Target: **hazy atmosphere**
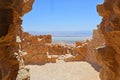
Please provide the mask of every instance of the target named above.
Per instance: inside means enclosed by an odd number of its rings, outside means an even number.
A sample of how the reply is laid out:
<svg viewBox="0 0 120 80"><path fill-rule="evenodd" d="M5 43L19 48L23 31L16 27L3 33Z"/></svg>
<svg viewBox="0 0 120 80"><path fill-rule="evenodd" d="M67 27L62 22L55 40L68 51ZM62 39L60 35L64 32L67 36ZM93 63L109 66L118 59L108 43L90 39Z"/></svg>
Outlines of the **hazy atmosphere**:
<svg viewBox="0 0 120 80"><path fill-rule="evenodd" d="M23 17L24 21L23 22L23 27L24 31L34 31L45 32L62 31L92 31L96 26L96 25L100 23L101 19L101 18L98 14L96 10L96 5L101 3L104 1L102 0L70 0L36 0L33 6L33 8L31 12L27 14Z"/></svg>

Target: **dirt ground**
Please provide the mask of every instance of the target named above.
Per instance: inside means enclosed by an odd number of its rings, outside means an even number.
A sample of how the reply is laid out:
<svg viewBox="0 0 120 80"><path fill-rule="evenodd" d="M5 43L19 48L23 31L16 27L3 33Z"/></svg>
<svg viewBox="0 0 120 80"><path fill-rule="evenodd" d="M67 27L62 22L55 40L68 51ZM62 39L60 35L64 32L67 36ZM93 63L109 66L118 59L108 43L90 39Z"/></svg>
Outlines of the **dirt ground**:
<svg viewBox="0 0 120 80"><path fill-rule="evenodd" d="M26 67L30 68L30 80L100 80L99 77L99 72L95 71L94 68L92 68L90 64L85 62L68 62L60 61L56 63L48 63L44 65L40 66L36 65L29 65Z"/></svg>

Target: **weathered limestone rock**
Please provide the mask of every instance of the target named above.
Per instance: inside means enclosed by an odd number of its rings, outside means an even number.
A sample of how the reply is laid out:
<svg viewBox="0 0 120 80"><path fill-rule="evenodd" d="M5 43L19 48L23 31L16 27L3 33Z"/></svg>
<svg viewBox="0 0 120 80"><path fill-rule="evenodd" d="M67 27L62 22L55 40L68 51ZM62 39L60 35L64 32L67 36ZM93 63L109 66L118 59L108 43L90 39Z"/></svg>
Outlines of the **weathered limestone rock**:
<svg viewBox="0 0 120 80"><path fill-rule="evenodd" d="M72 45L62 44L54 44L50 43L52 42L52 36L50 35L42 35L38 36L36 35L32 35L26 32L24 32L23 35L23 41L22 46L24 50L24 58L25 64L35 64L40 65L51 62L54 63L57 61L55 60L64 60L68 62L73 61L79 61L83 60L81 61L85 60L85 58L86 54L81 54L83 53L87 53L86 50L87 52L86 48L87 50L87 43L90 41L88 40L84 41L86 42L76 42L76 46Z"/></svg>
<svg viewBox="0 0 120 80"><path fill-rule="evenodd" d="M83 43L81 42L76 41L76 44L75 42L76 47L81 46L82 46Z"/></svg>
<svg viewBox="0 0 120 80"><path fill-rule="evenodd" d="M23 32L23 42L28 42L33 44L38 43L38 44L41 43L41 44L44 43L42 44L48 43L52 43L52 36L50 35L32 35L27 32Z"/></svg>
<svg viewBox="0 0 120 80"><path fill-rule="evenodd" d="M93 68L94 66L96 70L100 71L100 76L101 80L120 80L120 61L119 63L120 59L120 0L104 0L106 1L102 4L97 6L97 10L99 14L99 15L103 17L101 24L97 26L99 28L96 30L94 30L92 39L88 42L87 43L87 47L85 51L87 51L82 53L79 55L83 55L84 53L85 60L92 64ZM83 45L80 49L83 47L84 47Z"/></svg>
<svg viewBox="0 0 120 80"><path fill-rule="evenodd" d="M120 80L120 61L119 63L120 59L120 0L104 0L106 1L102 4L97 6L98 11L99 15L103 17L103 19L100 25L100 29L102 32L102 33L104 36L106 44L104 47L99 48L97 52L98 52L98 58L101 62L102 64L102 68L100 72L100 76L101 80ZM104 10L106 11L101 11ZM105 14L107 15L104 15Z"/></svg>
<svg viewBox="0 0 120 80"><path fill-rule="evenodd" d="M17 80L30 80L30 76L29 69L25 68L23 68L18 71L18 75L16 79Z"/></svg>
<svg viewBox="0 0 120 80"><path fill-rule="evenodd" d="M36 35L32 35L26 32L24 32L23 35L23 41L22 46L24 50L24 54L25 53L23 57L24 57L25 64L39 64L39 65L47 63L50 61L47 57L47 53L46 55L47 52L47 48L46 44L50 44L52 42L51 35L42 35L38 36Z"/></svg>
<svg viewBox="0 0 120 80"><path fill-rule="evenodd" d="M55 60L62 56L64 57L64 58L69 56L76 55L77 52L78 54L78 50L71 46L58 44L54 44L50 43L52 42L52 36L50 35L38 35L40 36L36 35L32 35L26 32L23 33L23 38L22 47L24 50L24 57L23 55L25 63L26 64L36 64L40 65L51 62L54 63L57 61ZM71 54L71 55L68 54L72 53Z"/></svg>
<svg viewBox="0 0 120 80"><path fill-rule="evenodd" d="M17 40L16 41L17 37L16 39L17 36L21 39L22 34L21 25L22 22L21 17L26 13L31 10L31 7L34 0L10 0L8 1L4 0L0 0L0 70L2 77L1 75L0 80L16 80L16 77L18 73L19 67L19 65L22 61L21 62L22 58L20 56L19 50L21 50L20 46L21 42L16 42ZM17 53L17 57L16 55L15 53Z"/></svg>
<svg viewBox="0 0 120 80"><path fill-rule="evenodd" d="M65 46L63 46L59 44L55 44L53 45L47 46L47 50L51 56L52 55L54 54L55 55L63 55L67 54L67 49L69 49Z"/></svg>

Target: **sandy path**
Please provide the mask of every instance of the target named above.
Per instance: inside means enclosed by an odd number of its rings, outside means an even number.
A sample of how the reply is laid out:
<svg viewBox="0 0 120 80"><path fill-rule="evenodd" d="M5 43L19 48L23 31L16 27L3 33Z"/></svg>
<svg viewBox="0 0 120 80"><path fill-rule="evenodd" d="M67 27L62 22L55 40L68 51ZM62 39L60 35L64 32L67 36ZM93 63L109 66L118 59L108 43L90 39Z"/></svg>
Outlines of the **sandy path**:
<svg viewBox="0 0 120 80"><path fill-rule="evenodd" d="M26 66L30 68L30 73L31 79L29 80L100 80L99 77L99 73L94 70L91 66L91 65L85 62L68 62L70 63L62 62L59 62L55 63L54 64L52 63L46 64L42 66L32 65Z"/></svg>

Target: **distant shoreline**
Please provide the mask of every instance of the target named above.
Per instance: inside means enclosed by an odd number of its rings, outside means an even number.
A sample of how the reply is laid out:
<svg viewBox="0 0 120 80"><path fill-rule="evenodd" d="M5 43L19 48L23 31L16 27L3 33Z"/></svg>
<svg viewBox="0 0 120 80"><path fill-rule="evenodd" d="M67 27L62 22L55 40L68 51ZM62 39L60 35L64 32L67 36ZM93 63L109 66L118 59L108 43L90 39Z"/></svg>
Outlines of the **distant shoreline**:
<svg viewBox="0 0 120 80"><path fill-rule="evenodd" d="M93 37L91 36L51 36L54 37Z"/></svg>
<svg viewBox="0 0 120 80"><path fill-rule="evenodd" d="M28 31L30 34L35 35L48 35L48 34L53 36L54 37L81 37L92 36L92 32L90 31L58 31L46 32L42 32L32 31Z"/></svg>
<svg viewBox="0 0 120 80"><path fill-rule="evenodd" d="M73 36L66 36L68 37L64 36L56 36L54 37L53 35L52 39L52 43L56 43L67 44L75 44L76 41L78 41L82 42L88 39L91 39L93 37L91 36L84 36L80 37L76 36L72 37Z"/></svg>

